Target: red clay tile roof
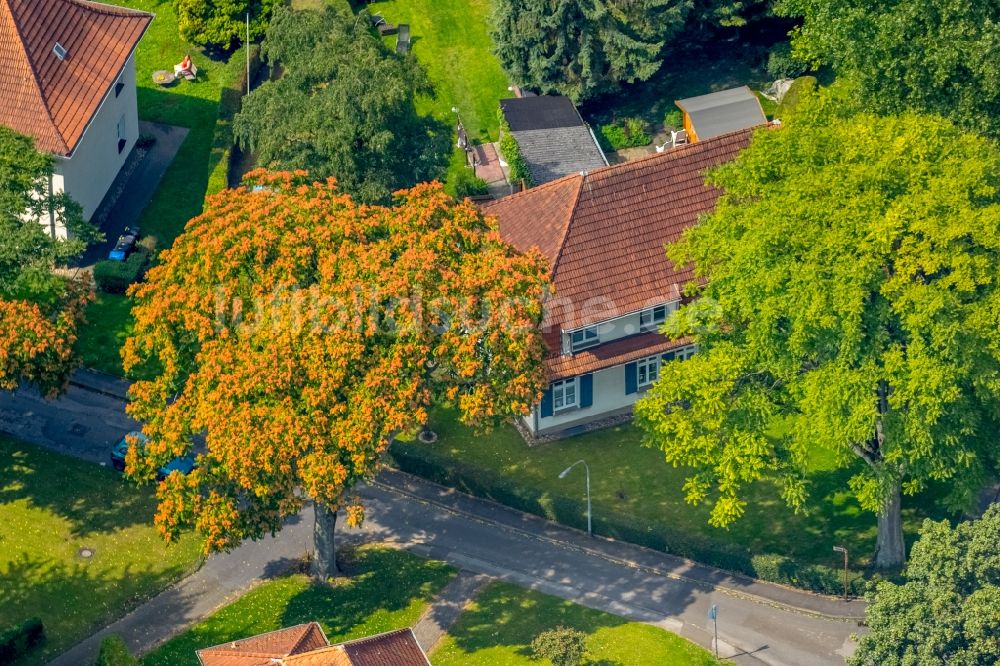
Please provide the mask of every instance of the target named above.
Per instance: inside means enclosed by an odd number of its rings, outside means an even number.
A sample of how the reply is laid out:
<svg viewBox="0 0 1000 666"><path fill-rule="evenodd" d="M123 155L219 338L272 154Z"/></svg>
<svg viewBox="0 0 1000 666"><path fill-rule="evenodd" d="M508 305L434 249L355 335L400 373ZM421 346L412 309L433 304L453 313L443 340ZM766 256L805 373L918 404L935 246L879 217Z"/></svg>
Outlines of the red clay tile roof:
<svg viewBox="0 0 1000 666"><path fill-rule="evenodd" d="M261 664L270 664L272 659L281 659L291 655L309 652L329 645L320 625L316 621L291 627L199 650L197 654L203 666L257 666Z"/></svg>
<svg viewBox="0 0 1000 666"><path fill-rule="evenodd" d="M312 622L200 650L196 653L204 666L429 666L429 662L409 628L394 631L333 645L329 644L318 623Z"/></svg>
<svg viewBox="0 0 1000 666"><path fill-rule="evenodd" d="M0 0L0 124L35 138L37 149L61 155L71 155L102 101L115 82L153 17L148 13L81 0ZM57 41L69 54L61 61L52 51Z"/></svg>
<svg viewBox="0 0 1000 666"><path fill-rule="evenodd" d="M651 332L627 337L597 346L587 350L570 355L561 355L548 358L545 362L545 367L549 381L554 381L624 364L642 358L664 352L690 344L691 340L687 338L671 340L659 333Z"/></svg>

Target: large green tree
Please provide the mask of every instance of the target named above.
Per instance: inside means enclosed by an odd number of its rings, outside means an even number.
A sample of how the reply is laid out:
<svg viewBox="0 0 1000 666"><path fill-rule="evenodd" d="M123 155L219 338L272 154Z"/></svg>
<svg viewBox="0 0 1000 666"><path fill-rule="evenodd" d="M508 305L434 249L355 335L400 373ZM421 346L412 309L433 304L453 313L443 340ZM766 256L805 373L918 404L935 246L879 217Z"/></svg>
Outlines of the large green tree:
<svg viewBox="0 0 1000 666"><path fill-rule="evenodd" d="M861 637L857 651L847 662L853 666L994 666L1000 658L1000 504L994 504L979 520L964 522L953 528L946 522L925 521L905 571L906 583L879 582L870 596L866 614L868 632Z"/></svg>
<svg viewBox="0 0 1000 666"><path fill-rule="evenodd" d="M190 475L171 474L158 489L157 524L169 539L192 527L201 533L207 551L224 549L277 530L311 498L316 506L314 574L323 579L335 571L334 530L338 512L346 512L349 523L361 520L360 505L350 497L354 485L373 478L394 435L421 427L432 404L455 404L465 422L483 425L526 412L541 395L543 348L539 331L546 271L541 254L517 254L471 203L458 203L436 184L423 184L400 194L394 207L358 205L331 182L314 183L304 174L267 174L259 170L250 176L262 190L230 189L209 199L205 213L192 221L144 282L133 288L135 328L123 352L126 370L147 363L158 370L151 379L131 385L129 413L142 422L150 441L142 450L131 449L127 462L130 474L153 479L157 468L176 455L191 451L203 435L205 447Z"/></svg>
<svg viewBox="0 0 1000 666"><path fill-rule="evenodd" d="M793 35L794 52L802 60L816 64L831 64L839 73L858 80L861 99L875 111L894 112L909 109L935 113L949 118L965 128L1000 138L1000 0L887 0L880 2L865 0L776 0L776 10L785 15L803 17L803 25Z"/></svg>
<svg viewBox="0 0 1000 666"><path fill-rule="evenodd" d="M894 117L844 114L851 91L835 90L804 98L783 128L759 130L739 159L712 172L708 180L724 192L714 212L667 250L675 264L692 264L704 287L701 298L679 309L664 327L669 336L692 336L701 350L690 362L666 364L658 382L637 406L638 419L671 464L692 469L685 486L688 501L712 503L711 524L723 526L741 517L748 483L777 482L788 504L800 510L808 506L807 458L814 447L829 452L853 474L848 486L864 508L877 513L876 566L899 567L906 557L901 522L901 493L913 494L937 479L950 485L955 506L968 502L991 462L1000 407L1000 154L990 141L963 132L939 118L910 114Z"/></svg>
<svg viewBox="0 0 1000 666"><path fill-rule="evenodd" d="M241 146L252 151L261 165L284 169L306 169L316 178L336 177L341 188L364 201L386 201L393 191L442 176L450 151L451 127L417 114L414 101L418 94L431 92L427 77L415 59L391 52L373 32L364 16L354 17L344 8L329 6L323 11L277 11L261 50L266 60L283 68L283 76L261 86L245 98L242 109L234 121L234 133Z"/></svg>
<svg viewBox="0 0 1000 666"><path fill-rule="evenodd" d="M285 4L285 0L173 0L177 12L180 35L185 39L195 44L217 47L227 49L246 39L246 21L248 12L250 16L250 39L257 39L263 34L275 9Z"/></svg>
<svg viewBox="0 0 1000 666"><path fill-rule="evenodd" d="M72 348L77 324L89 294L88 283L66 279L55 274L53 268L74 258L92 241L100 237L97 230L83 220L80 207L64 193L51 194L50 185L55 158L36 150L32 139L0 126L0 389L12 389L25 382L37 384L43 391L54 392L63 386L73 366ZM64 227L71 233L70 239L58 239L51 234L53 225Z"/></svg>
<svg viewBox="0 0 1000 666"><path fill-rule="evenodd" d="M692 4L691 0L495 0L492 15L492 35L500 62L514 83L546 93L563 94L578 102L590 97L615 90L621 84L648 79L661 68L665 45L681 32Z"/></svg>

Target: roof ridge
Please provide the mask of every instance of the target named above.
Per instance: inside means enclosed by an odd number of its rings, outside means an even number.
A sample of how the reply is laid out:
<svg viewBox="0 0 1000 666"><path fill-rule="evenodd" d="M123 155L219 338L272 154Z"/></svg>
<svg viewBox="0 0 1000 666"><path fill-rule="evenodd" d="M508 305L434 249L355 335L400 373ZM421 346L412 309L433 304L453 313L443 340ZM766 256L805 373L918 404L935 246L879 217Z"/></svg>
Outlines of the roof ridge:
<svg viewBox="0 0 1000 666"><path fill-rule="evenodd" d="M583 188L586 183L587 172L582 172L579 174L580 180L572 206L569 211L566 226L558 245L559 249L552 266L551 275L551 279L554 284L558 267L574 220L576 211L582 194Z"/></svg>
<svg viewBox="0 0 1000 666"><path fill-rule="evenodd" d="M378 634L371 635L345 641L331 645L330 647L345 647L351 645L355 645L383 638L387 636L399 634L412 633L412 627L403 627L403 628L382 632Z"/></svg>
<svg viewBox="0 0 1000 666"><path fill-rule="evenodd" d="M328 648L330 645L329 641L325 635L325 633L317 621L313 621L306 624L308 630L304 630L287 654L290 655L294 654L296 649L301 645L306 638L310 636L311 631L315 628L319 630L322 637Z"/></svg>
<svg viewBox="0 0 1000 666"><path fill-rule="evenodd" d="M580 173L574 172L534 187L530 187L504 197L484 203L481 207L486 208L505 202L513 200L529 193L536 193L555 186L563 184L563 181L580 177ZM607 167L600 167L602 169Z"/></svg>
<svg viewBox="0 0 1000 666"><path fill-rule="evenodd" d="M590 175L603 175L608 169L617 169L625 171L659 159L667 160L680 159L682 155L695 149L704 150L716 143L721 143L721 139L730 139L735 138L739 135L750 134L758 127L766 127L771 124L736 130L701 141L681 145L661 153L654 153L631 160L593 170Z"/></svg>
<svg viewBox="0 0 1000 666"><path fill-rule="evenodd" d="M10 17L11 24L16 34L16 47L24 58L20 60L31 74L32 92L36 94L45 112L45 117L59 139L64 149L68 152L69 146L63 133L56 122L51 110L48 98L45 94L34 62L27 49L26 42L26 36L22 28L10 0L2 0L7 10L6 14Z"/></svg>
<svg viewBox="0 0 1000 666"><path fill-rule="evenodd" d="M139 15L156 16L152 12L120 6L94 0L62 0L91 11L112 16L123 16L125 17Z"/></svg>

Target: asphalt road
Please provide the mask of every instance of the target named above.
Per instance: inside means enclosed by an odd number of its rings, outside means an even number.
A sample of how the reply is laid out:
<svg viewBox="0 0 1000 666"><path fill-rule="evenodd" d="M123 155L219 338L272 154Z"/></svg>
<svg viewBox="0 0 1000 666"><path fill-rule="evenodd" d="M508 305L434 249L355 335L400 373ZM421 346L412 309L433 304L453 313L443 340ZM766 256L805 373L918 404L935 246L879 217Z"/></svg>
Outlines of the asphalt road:
<svg viewBox="0 0 1000 666"><path fill-rule="evenodd" d="M520 584L629 618L659 625L707 647L713 646L709 607L717 604L720 653L744 664L805 665L841 664L854 647L849 635L858 629L855 623L823 616L824 612L856 614L862 609L859 602L843 607L829 599L735 577L645 549L599 539L590 541L585 534L404 476L389 475L373 486L361 489L368 515L360 530L347 530L350 536L392 541L420 554L441 559L464 569ZM123 401L74 386L58 401L46 401L31 390L0 394L0 429L24 440L101 463L106 462L110 445L135 425L123 412ZM203 571L224 568L232 579L223 590L213 584L193 586L202 591L188 600L192 612L180 614L189 622L204 608L213 608L212 595L227 596L258 579L271 558L278 561L301 549L301 529L296 529L259 543L248 543L232 553L212 557ZM132 623L141 635L142 606ZM156 643L179 627L162 627ZM259 565L241 572L241 565L253 561ZM294 548L283 541L295 539ZM155 606L147 611L152 618Z"/></svg>

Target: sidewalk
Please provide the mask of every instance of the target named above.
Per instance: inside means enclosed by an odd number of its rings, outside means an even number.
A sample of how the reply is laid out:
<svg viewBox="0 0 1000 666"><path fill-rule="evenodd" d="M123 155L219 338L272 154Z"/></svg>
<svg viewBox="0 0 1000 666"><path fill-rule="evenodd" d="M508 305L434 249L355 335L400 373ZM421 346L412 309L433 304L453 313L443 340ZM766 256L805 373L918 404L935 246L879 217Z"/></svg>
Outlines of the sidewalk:
<svg viewBox="0 0 1000 666"><path fill-rule="evenodd" d="M463 570L459 572L458 576L445 587L413 627L413 632L419 645L427 654L441 640L463 611L466 606L491 579L487 576Z"/></svg>
<svg viewBox="0 0 1000 666"><path fill-rule="evenodd" d="M128 380L85 368L80 368L73 373L69 383L74 386L113 398L127 400L127 394L131 383Z"/></svg>
<svg viewBox="0 0 1000 666"><path fill-rule="evenodd" d="M643 547L598 536L591 538L584 533L490 501L479 499L396 470L388 470L381 473L376 484L391 490L434 505L471 519L500 526L526 537L601 558L609 563L696 585L705 590L715 590L761 604L819 617L855 622L864 618L865 601L860 599L843 600L763 581L702 565L695 562Z"/></svg>

